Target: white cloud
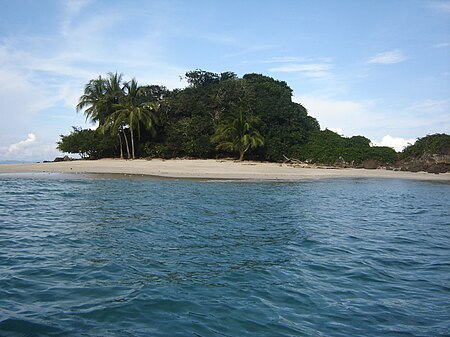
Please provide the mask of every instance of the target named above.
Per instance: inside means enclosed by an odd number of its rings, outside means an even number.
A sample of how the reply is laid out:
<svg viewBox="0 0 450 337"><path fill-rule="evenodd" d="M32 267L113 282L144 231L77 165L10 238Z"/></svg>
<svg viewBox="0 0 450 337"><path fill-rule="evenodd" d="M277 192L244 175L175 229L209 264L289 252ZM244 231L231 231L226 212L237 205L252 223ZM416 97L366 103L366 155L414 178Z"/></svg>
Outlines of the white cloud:
<svg viewBox="0 0 450 337"><path fill-rule="evenodd" d="M434 8L442 12L446 13L450 13L450 2L446 1L446 2L439 1L441 2L432 2L431 5Z"/></svg>
<svg viewBox="0 0 450 337"><path fill-rule="evenodd" d="M349 100L337 100L325 97L303 95L300 97L293 97L294 101L302 104L308 111L310 115L318 119L322 127L323 128L334 129L338 128L342 130L342 125L361 117L367 112L370 102L363 103Z"/></svg>
<svg viewBox="0 0 450 337"><path fill-rule="evenodd" d="M422 101L411 105L406 108L406 110L411 111L417 111L417 112L433 114L448 113L450 112L450 99L438 100L428 99L423 101Z"/></svg>
<svg viewBox="0 0 450 337"><path fill-rule="evenodd" d="M287 56L282 56L280 57L274 57L267 59L259 61L258 63L289 63L300 62L304 62L307 60L303 57Z"/></svg>
<svg viewBox="0 0 450 337"><path fill-rule="evenodd" d="M380 64L392 64L399 63L405 60L406 58L400 50L395 50L391 51L380 53L369 58L366 62L367 63Z"/></svg>
<svg viewBox="0 0 450 337"><path fill-rule="evenodd" d="M290 65L286 65L269 69L269 71L274 72L312 72L323 71L331 69L333 67L329 64L288 64Z"/></svg>
<svg viewBox="0 0 450 337"><path fill-rule="evenodd" d="M63 4L64 9L65 13L64 17L62 21L62 31L63 35L69 34L70 32L71 27L70 27L73 19L81 10L84 7L91 1L89 0L66 0Z"/></svg>
<svg viewBox="0 0 450 337"><path fill-rule="evenodd" d="M422 137L428 134L439 133L447 133L450 128L450 100L426 100L407 106L388 106L384 101L368 100L364 101L342 100L326 97L311 95L304 95L292 98L294 101L300 103L308 110L308 114L317 119L322 129L336 130L341 129L345 136L363 135L373 140L380 139L389 133L395 135L395 139L402 137L406 142L398 141L400 146L412 141L412 137Z"/></svg>
<svg viewBox="0 0 450 337"><path fill-rule="evenodd" d="M315 57L293 56L274 56L276 57L272 57L256 61L245 61L244 63L270 64L273 63L295 63L293 64L302 63L330 63L334 60L330 57Z"/></svg>
<svg viewBox="0 0 450 337"><path fill-rule="evenodd" d="M32 121L33 116L40 111L49 107L53 104L53 98L49 97L41 87L33 82L28 75L13 68L4 67L0 69L0 81L3 83L9 83L0 92L0 119L3 123L0 123L0 134L5 135L13 133L18 134L24 134L30 130L33 126Z"/></svg>
<svg viewBox="0 0 450 337"><path fill-rule="evenodd" d="M445 43L440 43L435 45L435 48L443 48L450 47L450 42L443 42Z"/></svg>
<svg viewBox="0 0 450 337"><path fill-rule="evenodd" d="M381 114L374 112L376 101L364 101L342 100L319 96L309 95L303 95L300 97L293 97L294 101L302 104L308 110L308 114L317 119L322 129L328 129L344 136L349 137L357 135L362 135L371 138L381 137L380 132L386 132L384 124L386 120Z"/></svg>
<svg viewBox="0 0 450 337"><path fill-rule="evenodd" d="M16 153L21 150L29 146L36 141L36 137L33 133L29 133L26 139L18 142L19 143L11 144L8 148L8 153L12 154Z"/></svg>
<svg viewBox="0 0 450 337"><path fill-rule="evenodd" d="M74 15L76 14L91 1L89 0L66 0L64 3L66 9L69 15Z"/></svg>
<svg viewBox="0 0 450 337"><path fill-rule="evenodd" d="M80 125L85 126L83 117L75 112L75 106L87 80L110 71L124 72L126 80L136 75L141 84L162 84L171 89L182 86L178 80L178 76L187 70L167 63L160 41L160 36L151 19L124 42L118 43L112 36L126 17L113 8L109 8L100 13L94 12L85 13L88 1L73 1L61 3L62 15L59 27L51 34L42 37L37 35L25 37L21 35L0 39L0 82L9 84L0 91L0 139L1 155L6 155L9 148L6 144L15 143L16 135L23 135L32 130L37 134L45 135L48 139L34 142L32 146L26 148L27 152L34 150L40 158L43 149L48 149L47 153L57 153L54 147L55 140L71 125ZM57 120L65 117L73 121L65 125Z"/></svg>
<svg viewBox="0 0 450 337"><path fill-rule="evenodd" d="M390 147L397 151L397 152L401 152L405 147L411 144L414 144L416 140L414 139L407 139L399 137L393 137L389 135L385 135L380 142L372 142L377 146L385 146Z"/></svg>
<svg viewBox="0 0 450 337"><path fill-rule="evenodd" d="M49 160L61 154L56 150L56 143L47 143L43 141L39 141L35 134L31 132L27 136L27 138L18 142L11 144L8 146L0 146L0 160L24 160L28 161L31 160L36 161L45 160Z"/></svg>
<svg viewBox="0 0 450 337"><path fill-rule="evenodd" d="M292 63L294 64L288 64L277 67L270 68L269 71L271 72L294 73L301 73L306 76L316 78L321 78L326 77L331 75L329 71L333 68L333 65L328 63L318 63L302 64L298 64Z"/></svg>
<svg viewBox="0 0 450 337"><path fill-rule="evenodd" d="M259 61L253 62L256 63L290 63L305 62L309 62L309 61L306 57L298 56L273 56L275 57L270 57L270 58Z"/></svg>

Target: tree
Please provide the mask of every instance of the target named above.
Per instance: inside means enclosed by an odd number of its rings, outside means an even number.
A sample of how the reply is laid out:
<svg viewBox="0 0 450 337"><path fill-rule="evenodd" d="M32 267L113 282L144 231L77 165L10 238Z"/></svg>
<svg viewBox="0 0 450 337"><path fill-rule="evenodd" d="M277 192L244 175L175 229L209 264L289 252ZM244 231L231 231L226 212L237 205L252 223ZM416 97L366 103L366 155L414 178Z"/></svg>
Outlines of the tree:
<svg viewBox="0 0 450 337"><path fill-rule="evenodd" d="M106 102L107 116L105 120L111 121L110 115L114 114L124 95L123 74L114 73L110 72L105 83L105 100ZM118 136L120 145L120 158L123 159L123 148L122 137L124 138L126 146L127 154L127 158L130 158L130 151L125 128L125 124L120 124L116 128L112 128L113 134ZM101 125L104 130L107 125Z"/></svg>
<svg viewBox="0 0 450 337"><path fill-rule="evenodd" d="M86 120L88 120L92 123L103 122L106 117L105 112L105 102L106 86L106 82L100 75L97 79L93 79L88 82L85 86L83 95L79 99L76 109L78 111L85 109L84 114L86 116Z"/></svg>
<svg viewBox="0 0 450 337"><path fill-rule="evenodd" d="M141 89L135 79L133 79L124 85L124 95L120 103L116 105L117 109L110 117L110 124L114 126L112 130L117 130L125 125L129 126L131 143L131 155L134 160L135 158L135 129L138 134L138 139L140 139L141 133L141 124L152 134L156 133L154 127L157 122L157 117L155 113L157 106L154 102L144 102L142 99L143 95Z"/></svg>
<svg viewBox="0 0 450 337"><path fill-rule="evenodd" d="M197 87L219 82L220 78L218 74L206 71L201 70L197 69L199 70L190 71L185 74L185 76L189 84L193 87ZM229 75L224 75L227 76Z"/></svg>
<svg viewBox="0 0 450 337"><path fill-rule="evenodd" d="M84 129L73 127L73 131L68 135L60 135L61 139L57 144L57 149L63 152L79 154L81 158L88 158L93 159L113 155L116 145L113 138L105 136L96 130Z"/></svg>
<svg viewBox="0 0 450 337"><path fill-rule="evenodd" d="M252 124L244 118L242 110L237 117L229 120L227 123L218 127L216 133L212 136L212 141L217 144L217 150L234 151L239 152L239 160L243 161L245 153L250 150L264 145L264 139L257 130L253 128Z"/></svg>
<svg viewBox="0 0 450 337"><path fill-rule="evenodd" d="M428 135L424 137L418 139L413 145L409 145L402 151L401 155L401 159L408 160L416 159L420 158L424 156L441 155L450 155L450 135L446 134L440 134L436 134Z"/></svg>
<svg viewBox="0 0 450 337"><path fill-rule="evenodd" d="M115 107L120 101L123 96L122 74L112 73L110 72L105 79L100 76L96 79L90 80L84 89L84 93L80 98L76 107L77 111L83 110L87 120L89 120L93 123L98 123L101 130L104 132L110 125L106 125L111 120L110 116L114 113ZM122 133L126 141L126 136L122 125L115 134L119 137L120 149L120 157L123 158ZM130 153L127 145L128 154Z"/></svg>

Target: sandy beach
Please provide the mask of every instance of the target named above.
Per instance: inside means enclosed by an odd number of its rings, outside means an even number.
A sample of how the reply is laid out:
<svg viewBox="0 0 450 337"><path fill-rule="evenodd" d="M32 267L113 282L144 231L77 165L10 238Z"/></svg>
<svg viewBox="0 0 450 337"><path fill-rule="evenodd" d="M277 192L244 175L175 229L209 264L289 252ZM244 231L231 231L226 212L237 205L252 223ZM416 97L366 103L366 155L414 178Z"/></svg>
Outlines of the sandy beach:
<svg viewBox="0 0 450 337"><path fill-rule="evenodd" d="M325 168L301 167L278 163L266 163L245 161L241 162L230 160L192 160L178 159L164 160L160 159L146 160L140 159L136 160L103 159L99 160L81 160L62 162L22 164L0 164L0 173L31 173L36 172L83 173L144 175L173 178L233 179L256 180L297 180L331 178L388 178L422 180L433 180L450 181L450 173L440 174L431 174L423 172L416 173L384 170Z"/></svg>

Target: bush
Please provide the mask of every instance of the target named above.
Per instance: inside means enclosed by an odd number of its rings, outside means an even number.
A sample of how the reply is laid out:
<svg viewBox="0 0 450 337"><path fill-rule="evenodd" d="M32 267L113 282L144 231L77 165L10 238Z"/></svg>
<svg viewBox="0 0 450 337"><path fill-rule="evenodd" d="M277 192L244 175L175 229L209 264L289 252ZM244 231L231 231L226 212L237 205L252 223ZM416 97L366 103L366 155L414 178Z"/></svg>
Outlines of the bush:
<svg viewBox="0 0 450 337"><path fill-rule="evenodd" d="M57 144L57 149L63 152L80 154L79 155L83 158L95 159L105 157L113 157L118 147L118 141L109 135L105 135L96 130L82 129L79 127L72 127L73 129L69 135L60 135L61 139Z"/></svg>

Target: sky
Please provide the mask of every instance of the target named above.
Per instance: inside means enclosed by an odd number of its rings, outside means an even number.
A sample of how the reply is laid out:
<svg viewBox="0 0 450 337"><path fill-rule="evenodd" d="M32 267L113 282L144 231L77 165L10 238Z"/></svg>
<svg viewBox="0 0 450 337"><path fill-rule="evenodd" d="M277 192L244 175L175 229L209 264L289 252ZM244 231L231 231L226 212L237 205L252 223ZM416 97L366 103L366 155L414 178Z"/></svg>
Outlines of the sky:
<svg viewBox="0 0 450 337"><path fill-rule="evenodd" d="M450 133L450 1L446 0L238 0L146 1L124 0L0 0L0 80L3 84L0 94L0 161L15 160L31 161L50 160L59 155L55 145L61 134L68 134L73 126L90 127L82 113L77 113L75 107L85 85L89 80L110 72L121 72L127 81L135 77L140 84L160 84L172 89L185 87L187 83L182 77L187 71L199 69L215 72L233 71L240 77L247 73L260 73L286 82L293 90L293 100L304 105L310 115L318 119L322 129L328 128L345 136L362 135L372 140L373 144L392 146L399 150L420 137L435 133Z"/></svg>

